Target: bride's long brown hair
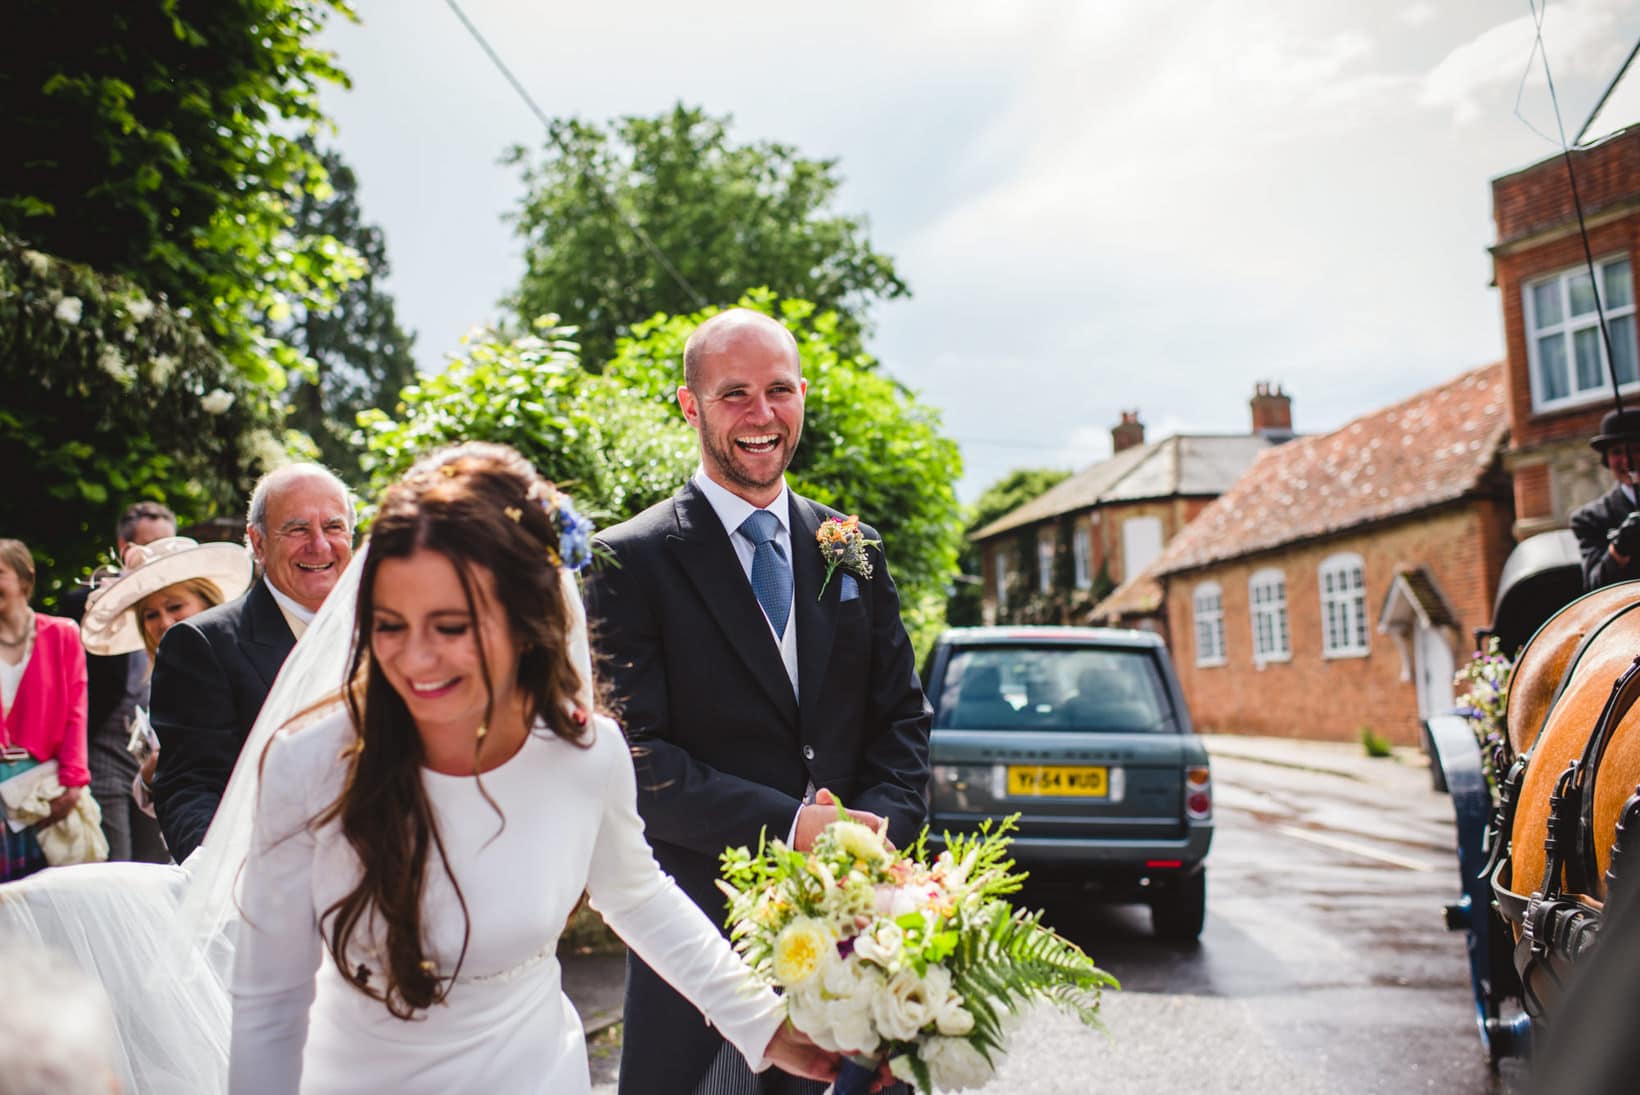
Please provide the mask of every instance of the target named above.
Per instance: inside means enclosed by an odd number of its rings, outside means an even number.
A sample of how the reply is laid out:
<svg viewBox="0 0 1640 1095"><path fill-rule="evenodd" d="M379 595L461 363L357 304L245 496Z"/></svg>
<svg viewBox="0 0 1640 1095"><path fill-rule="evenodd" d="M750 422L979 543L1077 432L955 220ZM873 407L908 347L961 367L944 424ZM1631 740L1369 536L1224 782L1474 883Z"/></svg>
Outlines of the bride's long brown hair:
<svg viewBox="0 0 1640 1095"><path fill-rule="evenodd" d="M363 924L385 934L384 985L362 965L351 983L403 1020L443 999L464 961L471 928L465 901L451 868L420 776L425 750L407 707L371 657L376 576L381 563L430 549L455 565L475 624L472 630L487 690L490 679L489 657L478 629L477 571L489 571L518 653L517 687L525 702L526 726L542 723L557 736L586 745L586 713L575 710L579 677L566 652L571 615L559 581L556 529L542 505L553 490L520 454L506 446L473 441L423 459L385 493L372 529L359 587L354 648L345 697L358 735L341 794L315 823L336 821L363 868L357 887L325 910L328 949L344 974L351 974L347 945ZM422 905L429 859L433 851L455 891L465 922L456 968L443 977L425 957ZM479 743L475 732L473 773L477 776ZM496 700L492 691L485 716L487 726Z"/></svg>

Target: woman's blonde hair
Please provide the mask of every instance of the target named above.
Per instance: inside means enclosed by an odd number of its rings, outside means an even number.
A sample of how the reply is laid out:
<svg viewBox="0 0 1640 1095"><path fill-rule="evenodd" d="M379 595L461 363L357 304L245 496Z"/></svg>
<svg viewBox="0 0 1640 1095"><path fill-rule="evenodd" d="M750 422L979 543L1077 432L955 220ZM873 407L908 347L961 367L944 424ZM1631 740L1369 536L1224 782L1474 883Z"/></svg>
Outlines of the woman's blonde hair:
<svg viewBox="0 0 1640 1095"><path fill-rule="evenodd" d="M169 594L180 588L199 597L209 607L220 605L225 599L216 583L207 578L195 577L171 584L139 600L131 609L136 619L139 631L151 662L157 652L158 640L150 636L142 617L143 606L151 599Z"/></svg>

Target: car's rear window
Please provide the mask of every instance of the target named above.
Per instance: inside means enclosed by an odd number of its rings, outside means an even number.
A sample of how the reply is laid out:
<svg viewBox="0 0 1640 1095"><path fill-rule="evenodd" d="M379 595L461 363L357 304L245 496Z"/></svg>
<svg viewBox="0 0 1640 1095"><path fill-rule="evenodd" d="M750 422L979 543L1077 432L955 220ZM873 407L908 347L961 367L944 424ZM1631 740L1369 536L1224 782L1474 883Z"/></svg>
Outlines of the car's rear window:
<svg viewBox="0 0 1640 1095"><path fill-rule="evenodd" d="M1145 649L1011 646L955 649L949 659L936 704L936 729L1034 729L1097 732L1147 732L1172 730L1170 705L1152 654Z"/></svg>

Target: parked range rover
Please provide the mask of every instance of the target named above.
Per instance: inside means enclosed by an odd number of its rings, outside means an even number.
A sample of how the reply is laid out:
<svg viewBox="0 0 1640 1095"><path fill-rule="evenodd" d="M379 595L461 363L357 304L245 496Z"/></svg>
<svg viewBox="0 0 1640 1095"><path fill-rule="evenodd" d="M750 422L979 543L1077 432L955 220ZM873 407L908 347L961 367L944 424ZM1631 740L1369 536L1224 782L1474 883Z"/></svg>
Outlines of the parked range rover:
<svg viewBox="0 0 1640 1095"><path fill-rule="evenodd" d="M1183 942L1199 936L1205 918L1205 861L1212 835L1211 780L1207 752L1195 734L1169 655L1159 638L1146 632L1088 628L1014 627L951 629L938 638L926 664L925 686L933 708L930 842L939 847L943 833L969 833L985 820L1020 814L1013 854L1037 885L1065 885L1090 890L1106 901L1147 903L1157 936Z"/></svg>

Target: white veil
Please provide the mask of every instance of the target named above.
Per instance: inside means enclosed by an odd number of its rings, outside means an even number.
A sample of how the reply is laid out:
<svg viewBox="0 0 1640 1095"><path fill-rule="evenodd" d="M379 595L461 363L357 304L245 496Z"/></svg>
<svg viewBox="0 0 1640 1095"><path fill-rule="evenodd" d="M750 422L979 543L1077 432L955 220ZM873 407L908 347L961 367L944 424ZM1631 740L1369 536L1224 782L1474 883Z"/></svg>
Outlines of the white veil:
<svg viewBox="0 0 1640 1095"><path fill-rule="evenodd" d="M261 757L270 738L291 719L340 690L350 661L356 603L367 545L359 551L284 664L245 743L203 844L182 867L120 863L49 869L0 888L0 940L55 947L103 984L112 1002L121 1043L112 1053L124 1090L130 1094L184 1092L212 1095L225 1090L232 1015L228 986L237 916L237 883L251 842ZM575 574L560 571L570 614L569 653L582 679L577 701L590 712L593 698L590 654L585 614Z"/></svg>
<svg viewBox="0 0 1640 1095"><path fill-rule="evenodd" d="M182 904L183 942L195 947L210 947L236 917L236 883L251 842L261 756L275 732L326 697L340 692L351 659L359 579L369 543L360 549L285 662L246 741L204 842L185 865L191 876ZM590 650L584 608L573 572L561 570L563 591L571 612L569 652L583 683L577 699L590 712L592 705Z"/></svg>

